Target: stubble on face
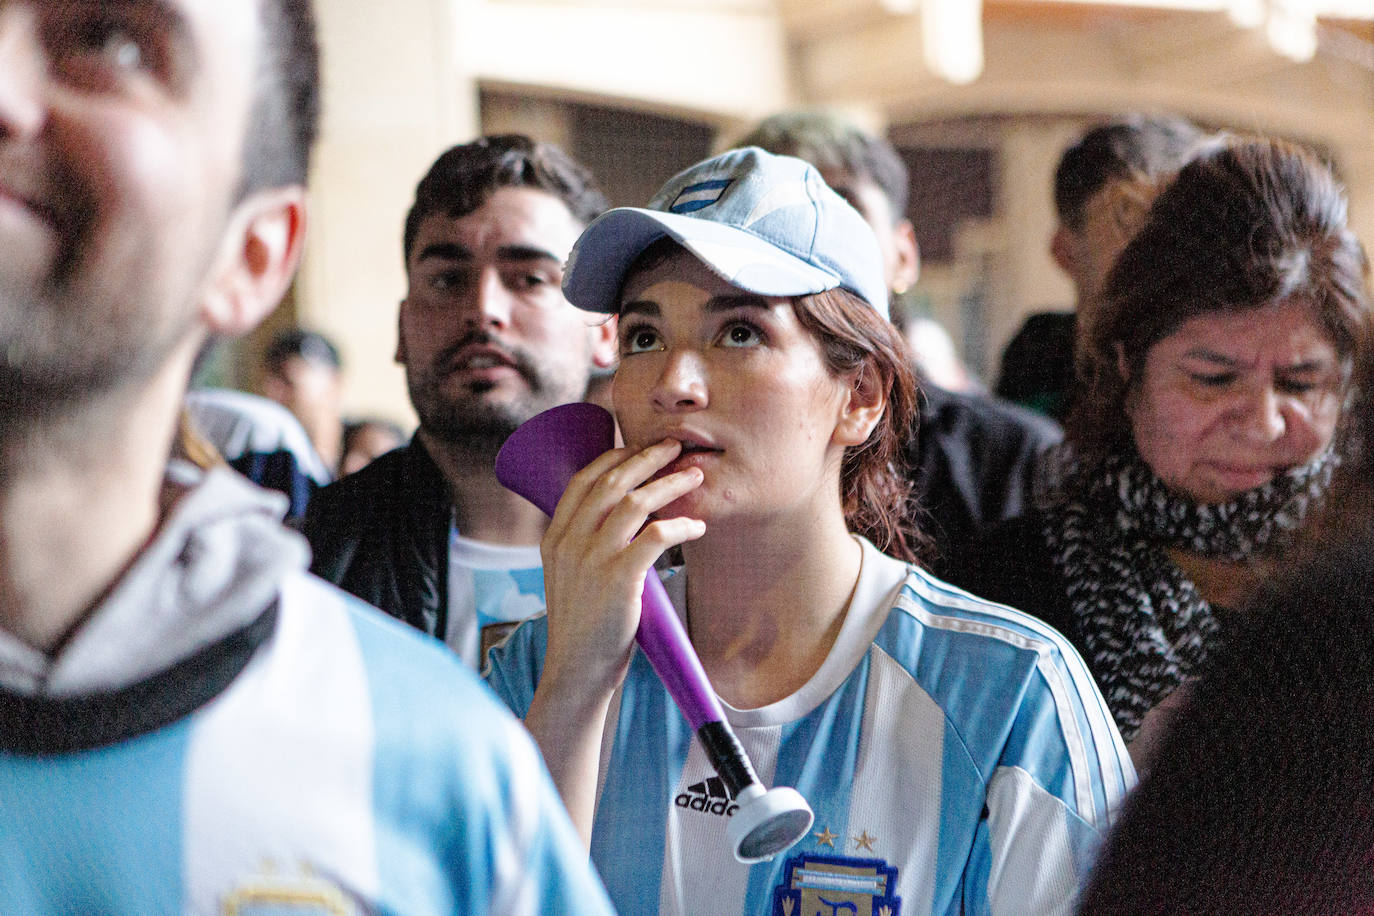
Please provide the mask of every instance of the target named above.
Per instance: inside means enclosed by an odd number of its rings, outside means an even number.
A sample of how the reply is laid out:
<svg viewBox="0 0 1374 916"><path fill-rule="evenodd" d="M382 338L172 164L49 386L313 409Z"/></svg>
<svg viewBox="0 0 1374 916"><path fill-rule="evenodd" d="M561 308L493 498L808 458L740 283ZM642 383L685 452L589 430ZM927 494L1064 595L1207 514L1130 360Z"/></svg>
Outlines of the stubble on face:
<svg viewBox="0 0 1374 916"><path fill-rule="evenodd" d="M529 353L504 345L492 334L480 331L467 335L442 350L425 366L408 365L406 375L409 394L423 429L433 438L458 450L478 456L495 453L513 430L541 409L545 385ZM459 351L474 345L502 346L526 387L525 393L503 401L487 397L499 387L495 382L477 381L466 383L456 394L449 379Z"/></svg>
<svg viewBox="0 0 1374 916"><path fill-rule="evenodd" d="M193 333L203 281L217 251L239 166L238 153L245 120L252 54L234 53L233 46L254 44L258 20L252 5L184 3L169 4L164 15L144 17L145 9L136 3L107 14L92 4L41 6L34 25L49 41L33 43L51 57L44 79L62 83L62 92L45 95L47 130L0 137L0 181L26 201L32 230L0 235L0 409L7 421L46 421L142 385L162 368L171 352ZM147 30L132 28L118 35L164 49L178 65L163 69L101 70L109 62L77 40L91 16L134 16ZM182 53L212 34L222 49L214 54Z"/></svg>

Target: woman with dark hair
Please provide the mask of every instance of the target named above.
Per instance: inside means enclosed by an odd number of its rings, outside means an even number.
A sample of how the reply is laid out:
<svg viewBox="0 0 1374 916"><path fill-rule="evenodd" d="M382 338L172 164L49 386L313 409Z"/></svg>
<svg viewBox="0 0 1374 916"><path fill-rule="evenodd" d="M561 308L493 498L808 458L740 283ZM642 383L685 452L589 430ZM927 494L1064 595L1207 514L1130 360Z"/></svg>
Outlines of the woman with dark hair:
<svg viewBox="0 0 1374 916"><path fill-rule="evenodd" d="M1369 359L1371 324L1365 253L1346 225L1346 195L1330 171L1307 152L1281 141L1226 139L1196 158L1155 201L1142 227L1109 274L1100 313L1089 335L1084 393L1069 419L1058 479L1046 482L1033 514L994 531L954 578L980 594L1033 610L1069 637L1088 662L1128 743L1136 738L1149 714L1202 668L1228 626L1228 616L1278 567L1293 537L1320 504L1349 439L1346 422L1359 391L1352 374ZM1141 761L1170 706L1163 706L1133 750Z"/></svg>
<svg viewBox="0 0 1374 916"><path fill-rule="evenodd" d="M532 730L620 913L1064 912L1113 806L1134 777L1125 751L1081 661L1057 635L1031 618L951 590L912 565L903 520L907 490L893 467L915 410L915 390L899 336L886 317L886 288L878 246L865 222L803 162L748 147L705 161L670 180L646 209L614 209L589 226L574 249L563 287L571 302L588 310L618 314L621 358L612 393L625 445L595 460L569 484L543 544L548 616L525 624L490 656L489 681ZM747 866L734 860L725 829L735 805L634 641L644 576L664 550L680 546L684 562L664 582L732 726L765 784L796 787L815 810L814 830L779 860Z"/></svg>

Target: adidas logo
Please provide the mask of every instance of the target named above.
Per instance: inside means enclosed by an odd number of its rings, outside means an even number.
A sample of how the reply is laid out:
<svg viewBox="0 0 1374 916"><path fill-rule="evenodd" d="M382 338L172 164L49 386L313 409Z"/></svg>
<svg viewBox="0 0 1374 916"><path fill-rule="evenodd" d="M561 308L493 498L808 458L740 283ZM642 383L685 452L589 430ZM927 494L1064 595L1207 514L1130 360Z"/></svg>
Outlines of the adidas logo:
<svg viewBox="0 0 1374 916"><path fill-rule="evenodd" d="M723 781L716 775L690 786L675 798L675 804L680 807L711 814L728 817L732 816L738 808Z"/></svg>

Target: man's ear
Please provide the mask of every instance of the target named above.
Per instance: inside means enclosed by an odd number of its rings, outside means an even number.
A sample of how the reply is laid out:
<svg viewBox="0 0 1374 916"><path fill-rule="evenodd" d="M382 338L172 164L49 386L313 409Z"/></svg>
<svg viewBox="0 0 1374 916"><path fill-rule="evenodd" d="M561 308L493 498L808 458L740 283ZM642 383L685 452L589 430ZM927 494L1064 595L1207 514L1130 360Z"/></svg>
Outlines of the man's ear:
<svg viewBox="0 0 1374 916"><path fill-rule="evenodd" d="M894 259L889 278L889 288L894 294L902 295L918 281L920 269L920 259L919 246L911 220L903 218L893 229Z"/></svg>
<svg viewBox="0 0 1374 916"><path fill-rule="evenodd" d="M1144 225L1159 189L1154 183L1144 179L1114 181L1108 206L1111 225L1122 248L1137 234Z"/></svg>
<svg viewBox="0 0 1374 916"><path fill-rule="evenodd" d="M397 314L397 341L393 359L396 363L403 366L406 365L407 357L405 347L405 338L403 330L404 322L404 313L407 307L407 298L400 301Z"/></svg>
<svg viewBox="0 0 1374 916"><path fill-rule="evenodd" d="M223 242L201 302L201 315L210 333L223 336L239 336L251 330L273 311L290 285L302 255L306 222L305 189L299 186L287 186L256 192L240 203L231 214Z"/></svg>
<svg viewBox="0 0 1374 916"><path fill-rule="evenodd" d="M1076 247L1076 233L1061 224L1056 230L1052 237L1049 250L1054 262L1072 279L1077 282L1079 268Z"/></svg>
<svg viewBox="0 0 1374 916"><path fill-rule="evenodd" d="M596 324L591 328L592 340L592 364L599 369L606 369L614 367L618 360L618 340L617 336L618 316L611 315Z"/></svg>
<svg viewBox="0 0 1374 916"><path fill-rule="evenodd" d="M845 447L861 445L867 440L881 419L887 405L887 397L879 375L870 365L866 365L851 379L832 440Z"/></svg>

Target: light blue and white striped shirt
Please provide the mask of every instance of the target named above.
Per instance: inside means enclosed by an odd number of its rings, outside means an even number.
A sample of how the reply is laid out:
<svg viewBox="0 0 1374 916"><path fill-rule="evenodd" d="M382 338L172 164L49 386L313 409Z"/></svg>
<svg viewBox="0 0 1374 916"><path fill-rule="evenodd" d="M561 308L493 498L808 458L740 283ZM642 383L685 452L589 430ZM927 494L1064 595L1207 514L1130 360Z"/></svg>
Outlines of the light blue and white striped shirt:
<svg viewBox="0 0 1374 916"><path fill-rule="evenodd" d="M60 654L49 658L0 630L0 914L316 916L351 914L609 914L611 909L528 735L476 676L443 646L304 572L305 544L268 517L281 503L226 472L214 472L184 499L172 520Z"/></svg>
<svg viewBox="0 0 1374 916"><path fill-rule="evenodd" d="M727 716L765 784L795 786L816 811L812 834L773 861L749 867L734 861L725 834L732 803L643 654L636 652L606 731L593 840L593 860L622 916L653 913L840 914L1068 913L1113 812L1135 777L1110 715L1082 661L1059 634L1026 615L970 596L880 553L865 541L861 576L836 645L812 679L792 696L760 709L727 709ZM518 715L526 714L540 672L547 630L543 618L524 624L494 653L488 680ZM686 576L674 575L666 584L676 606L682 608Z"/></svg>

